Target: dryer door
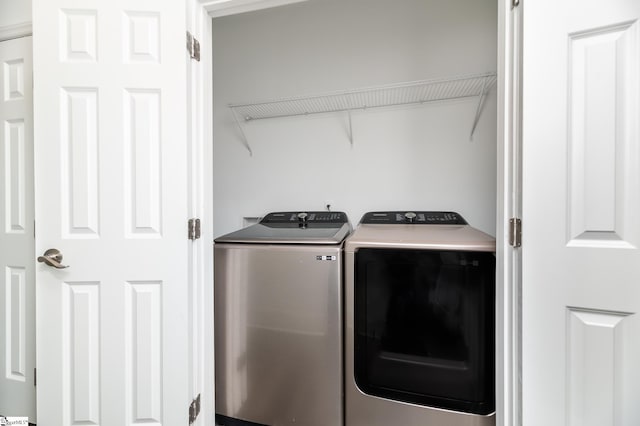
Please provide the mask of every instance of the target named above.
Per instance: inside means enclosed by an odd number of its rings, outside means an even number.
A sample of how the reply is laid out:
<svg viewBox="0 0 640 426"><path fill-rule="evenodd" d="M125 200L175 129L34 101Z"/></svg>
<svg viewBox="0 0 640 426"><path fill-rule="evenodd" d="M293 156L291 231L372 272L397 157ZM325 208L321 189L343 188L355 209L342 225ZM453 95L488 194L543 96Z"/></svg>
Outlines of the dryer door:
<svg viewBox="0 0 640 426"><path fill-rule="evenodd" d="M489 414L495 410L494 383L494 340L495 256L488 252L475 252L362 248L355 255L355 379L359 388L367 394L403 401L478 414Z"/></svg>

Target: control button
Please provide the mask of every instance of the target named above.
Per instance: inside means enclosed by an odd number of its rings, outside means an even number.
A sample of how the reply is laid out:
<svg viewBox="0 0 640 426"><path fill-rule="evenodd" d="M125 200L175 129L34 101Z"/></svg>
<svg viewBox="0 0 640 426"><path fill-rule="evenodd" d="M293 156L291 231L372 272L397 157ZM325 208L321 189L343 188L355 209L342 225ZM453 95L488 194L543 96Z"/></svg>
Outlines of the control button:
<svg viewBox="0 0 640 426"><path fill-rule="evenodd" d="M407 222L412 223L414 222L417 215L413 212L409 212L405 213L404 217Z"/></svg>
<svg viewBox="0 0 640 426"><path fill-rule="evenodd" d="M308 217L308 213L304 212L300 212L302 213L298 213L297 217L299 222L299 227L304 228L306 228L307 224Z"/></svg>

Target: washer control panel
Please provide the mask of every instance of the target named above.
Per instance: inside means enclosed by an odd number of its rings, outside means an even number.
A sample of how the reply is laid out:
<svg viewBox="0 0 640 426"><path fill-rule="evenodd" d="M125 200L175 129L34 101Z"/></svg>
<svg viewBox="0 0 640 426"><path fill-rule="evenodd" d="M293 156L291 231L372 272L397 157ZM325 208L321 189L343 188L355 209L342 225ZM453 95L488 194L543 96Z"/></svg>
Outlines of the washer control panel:
<svg viewBox="0 0 640 426"><path fill-rule="evenodd" d="M466 220L456 212L430 211L390 211L388 212L369 212L364 215L361 221L362 224L419 224L442 225L467 225Z"/></svg>
<svg viewBox="0 0 640 426"><path fill-rule="evenodd" d="M333 224L341 224L349 222L347 216L344 212L320 211L300 211L298 212L278 212L270 213L259 222L262 224Z"/></svg>

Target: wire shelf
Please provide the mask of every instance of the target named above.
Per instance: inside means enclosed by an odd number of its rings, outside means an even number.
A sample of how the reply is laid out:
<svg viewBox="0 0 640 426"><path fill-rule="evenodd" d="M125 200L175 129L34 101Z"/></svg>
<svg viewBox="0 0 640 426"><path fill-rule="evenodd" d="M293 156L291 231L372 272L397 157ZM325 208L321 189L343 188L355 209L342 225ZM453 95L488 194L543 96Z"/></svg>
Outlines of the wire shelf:
<svg viewBox="0 0 640 426"><path fill-rule="evenodd" d="M374 87L316 95L286 98L274 100L240 104L230 104L229 107L245 121L331 112L336 112L390 106L425 103L430 102L480 96L488 90L496 81L496 73L483 74L436 80L427 80Z"/></svg>
<svg viewBox="0 0 640 426"><path fill-rule="evenodd" d="M254 120L315 114L333 112L340 112L372 108L417 104L474 97L479 97L479 102L471 134L473 135L479 116L484 97L497 80L496 73L480 74L434 80L425 80L315 95L285 98L256 102L229 105L241 130L240 119L246 122ZM245 137L245 146L251 152L250 147ZM349 138L353 142L351 132Z"/></svg>

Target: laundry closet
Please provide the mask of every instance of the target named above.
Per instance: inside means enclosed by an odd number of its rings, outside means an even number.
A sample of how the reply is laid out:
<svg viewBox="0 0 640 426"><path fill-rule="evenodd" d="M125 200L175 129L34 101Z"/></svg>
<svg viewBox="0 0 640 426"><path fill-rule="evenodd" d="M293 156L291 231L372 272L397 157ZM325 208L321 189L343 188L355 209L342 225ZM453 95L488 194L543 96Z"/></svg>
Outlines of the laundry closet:
<svg viewBox="0 0 640 426"><path fill-rule="evenodd" d="M493 0L402 0L311 0L289 5L213 19L213 61L214 235L220 235L242 227L271 211L300 209L345 211L355 226L365 212L376 210L453 210L464 216L470 224L491 235L496 235L496 88L497 2ZM345 93L355 96L354 109L333 112L314 105L319 96L336 104ZM298 110L278 111L283 99L303 104ZM457 97L470 84L486 96ZM264 120L243 107L267 108ZM418 101L426 93L424 104ZM381 107L370 107L369 101Z"/></svg>
<svg viewBox="0 0 640 426"><path fill-rule="evenodd" d="M338 424L344 418L348 426L383 424L397 420L406 424L493 425L495 256L497 169L497 1L467 1L311 0L283 6L213 19L213 201L215 248L216 422L226 426L238 421L272 425L298 421L307 425ZM367 285L380 306L358 289L355 300L366 300L366 315L353 298L354 279L361 267L344 266L344 279L331 284L315 268L318 256L295 255L294 260L277 255L284 249L295 253L320 250L307 236L316 224L303 219L328 211L345 212L355 228L367 211L407 212L374 215L374 222L383 216L428 224L405 229L409 236L426 232L426 240L393 254L374 249L377 275L388 268L406 271ZM487 262L468 252L443 262L441 252L425 263L428 247L421 244L443 229L436 218L458 217L455 213L432 216L431 212L457 212L481 233ZM439 330L446 339L430 334L438 320L412 326L414 314L399 313L394 321L391 305L410 294L414 288L434 295L400 311L431 312L440 319L443 310L454 313L457 331ZM304 357L298 346L309 347L296 325L308 319L299 310L314 318L332 312L330 321L319 321L313 334L330 358ZM395 346L389 341L412 333L425 337L424 348ZM382 385L379 373L361 373L381 363L399 379ZM357 388L351 393L354 361L359 389L389 402L359 401ZM442 238L465 227L467 221L448 221ZM454 385L458 363L474 374ZM467 250L478 242L466 241L440 248ZM483 264L487 273L470 280L472 270ZM466 288L487 288L477 300ZM323 379L337 374L345 380L332 385ZM407 396L421 393L441 396L417 400ZM236 230L260 221L240 232L251 236L238 241ZM269 261L257 261L257 252L268 252ZM451 349L451 340L466 341L460 349ZM403 324L401 334L392 331L390 324ZM354 327L354 318L361 323L386 325ZM358 264L360 246L350 253ZM284 224L274 225L270 217L281 217ZM435 384L428 378L440 374L443 379ZM415 409L408 402L436 408ZM363 386L363 376L378 384ZM278 372L266 381L266 371ZM359 351L358 345L370 347L371 351ZM405 391L388 393L389 386ZM362 343L371 332L371 344ZM242 255L250 247L256 254ZM461 384L460 392L448 391ZM321 376L308 375L316 369Z"/></svg>

